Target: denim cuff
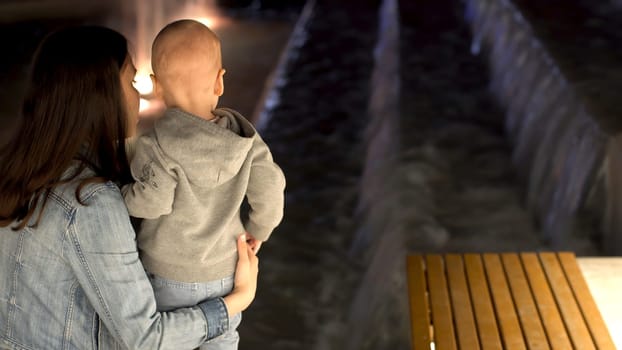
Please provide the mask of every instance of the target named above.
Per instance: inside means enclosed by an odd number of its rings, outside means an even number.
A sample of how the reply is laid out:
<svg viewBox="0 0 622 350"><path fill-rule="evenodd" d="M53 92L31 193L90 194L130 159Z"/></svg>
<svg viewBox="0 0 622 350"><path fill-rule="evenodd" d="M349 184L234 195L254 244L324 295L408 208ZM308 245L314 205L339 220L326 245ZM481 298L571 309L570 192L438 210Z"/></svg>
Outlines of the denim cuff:
<svg viewBox="0 0 622 350"><path fill-rule="evenodd" d="M203 312L207 322L207 338L209 340L221 335L229 330L229 317L223 297L206 300L198 305Z"/></svg>

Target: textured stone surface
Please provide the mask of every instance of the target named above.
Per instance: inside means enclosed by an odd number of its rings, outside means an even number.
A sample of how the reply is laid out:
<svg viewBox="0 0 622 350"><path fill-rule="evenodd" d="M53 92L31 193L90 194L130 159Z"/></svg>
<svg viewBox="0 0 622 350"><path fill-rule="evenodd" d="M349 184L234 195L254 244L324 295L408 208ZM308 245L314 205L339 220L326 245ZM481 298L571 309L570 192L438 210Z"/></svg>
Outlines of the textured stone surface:
<svg viewBox="0 0 622 350"><path fill-rule="evenodd" d="M583 257L576 260L588 285L591 293L604 321L608 327L610 335L617 349L622 348L622 333L618 330L622 329L622 300L619 293L622 292L622 275L619 274L622 269L622 258L618 257Z"/></svg>

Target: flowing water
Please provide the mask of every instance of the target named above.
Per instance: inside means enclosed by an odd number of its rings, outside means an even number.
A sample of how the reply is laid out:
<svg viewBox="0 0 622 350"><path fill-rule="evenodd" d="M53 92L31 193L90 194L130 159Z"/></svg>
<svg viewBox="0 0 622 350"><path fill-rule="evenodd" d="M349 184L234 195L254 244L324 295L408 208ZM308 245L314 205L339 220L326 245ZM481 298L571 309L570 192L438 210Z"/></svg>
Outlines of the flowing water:
<svg viewBox="0 0 622 350"><path fill-rule="evenodd" d="M477 56L460 1L399 1L400 108L396 125L386 125L390 112L367 116L374 98L391 98L376 91L392 85L376 85L373 76L382 62L374 61L387 46L378 40L388 28L377 18L382 4L391 0L335 3L315 0L307 20L295 41L294 50L269 105L269 119L261 130L277 161L283 168L288 179L285 219L261 253L261 277L257 300L246 313L241 329L241 349L407 349L409 335L404 265L405 254L410 251L444 252L542 250L550 249L524 204L524 190L512 162L512 150L505 132L504 112L490 92L489 68L483 55ZM375 142L377 128L394 128L393 139ZM598 252L594 247L582 241L575 249L581 254ZM369 184L379 185L379 189L368 189Z"/></svg>

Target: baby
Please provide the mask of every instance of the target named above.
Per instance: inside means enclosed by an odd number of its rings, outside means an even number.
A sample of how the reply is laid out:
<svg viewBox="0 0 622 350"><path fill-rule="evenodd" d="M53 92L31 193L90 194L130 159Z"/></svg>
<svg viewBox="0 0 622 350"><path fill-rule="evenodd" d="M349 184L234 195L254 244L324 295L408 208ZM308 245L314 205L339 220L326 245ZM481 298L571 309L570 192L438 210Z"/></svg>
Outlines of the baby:
<svg viewBox="0 0 622 350"><path fill-rule="evenodd" d="M130 215L143 219L137 238L141 258L152 282L159 310L164 311L197 304L202 300L224 296L233 289L233 277L237 258L236 237L245 232L254 251L258 251L262 242L266 241L283 217L285 179L281 170L273 160L269 149L252 125L241 115L232 109L216 107L224 88L219 38L207 26L192 20L180 20L167 25L155 38L152 48L152 61L154 93L164 101L167 107L163 117L155 122L153 129L137 139L131 168L135 183L125 186L123 192ZM237 349L239 338L236 330L242 315L231 316L228 332L204 345L201 349ZM242 222L240 210L245 197L250 207L247 222Z"/></svg>

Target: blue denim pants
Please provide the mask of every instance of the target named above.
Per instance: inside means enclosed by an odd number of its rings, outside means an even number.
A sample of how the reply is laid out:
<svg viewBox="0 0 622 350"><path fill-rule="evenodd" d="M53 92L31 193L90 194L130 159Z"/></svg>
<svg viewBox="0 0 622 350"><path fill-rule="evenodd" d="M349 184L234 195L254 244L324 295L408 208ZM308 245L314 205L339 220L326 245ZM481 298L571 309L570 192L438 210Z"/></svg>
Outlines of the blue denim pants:
<svg viewBox="0 0 622 350"><path fill-rule="evenodd" d="M148 273L155 295L158 311L168 311L182 307L187 307L196 305L205 300L224 296L230 293L233 288L234 277L232 276L219 280L202 283L189 283L170 280L150 273ZM240 312L230 317L229 322L229 330L222 335L208 341L199 348L202 350L238 350L239 336L237 329L241 321L242 316Z"/></svg>

